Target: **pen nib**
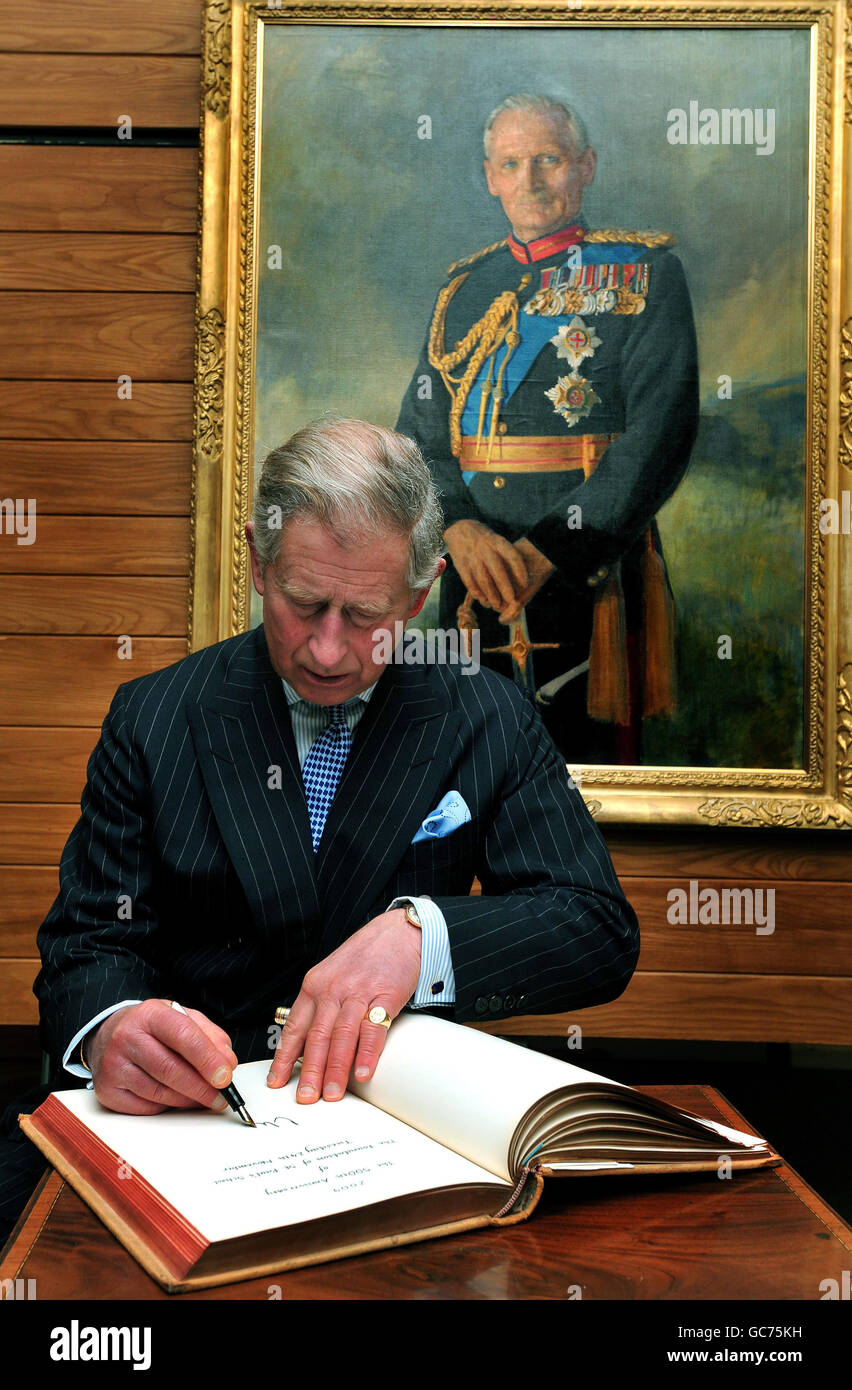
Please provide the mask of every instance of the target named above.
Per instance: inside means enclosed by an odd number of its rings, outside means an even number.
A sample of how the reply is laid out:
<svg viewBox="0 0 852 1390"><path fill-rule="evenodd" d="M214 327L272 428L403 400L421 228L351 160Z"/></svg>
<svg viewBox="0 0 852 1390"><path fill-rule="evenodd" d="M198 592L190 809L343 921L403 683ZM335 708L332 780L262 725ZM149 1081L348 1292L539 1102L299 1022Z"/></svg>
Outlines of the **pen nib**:
<svg viewBox="0 0 852 1390"><path fill-rule="evenodd" d="M240 1106L238 1112L242 1120L248 1125L255 1128L257 1127L245 1106Z"/></svg>

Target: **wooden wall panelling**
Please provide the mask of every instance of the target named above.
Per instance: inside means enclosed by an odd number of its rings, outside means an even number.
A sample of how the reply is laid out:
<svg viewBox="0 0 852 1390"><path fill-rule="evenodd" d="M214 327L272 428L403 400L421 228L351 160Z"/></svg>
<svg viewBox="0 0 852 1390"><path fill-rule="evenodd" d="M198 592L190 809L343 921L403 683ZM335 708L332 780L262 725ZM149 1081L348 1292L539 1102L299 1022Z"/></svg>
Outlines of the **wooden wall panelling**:
<svg viewBox="0 0 852 1390"><path fill-rule="evenodd" d="M54 867L38 867L0 866L0 961L12 957L27 958L33 955L33 922L41 922L57 894L57 875Z"/></svg>
<svg viewBox="0 0 852 1390"><path fill-rule="evenodd" d="M3 847L3 864L8 865L42 865L51 866L55 875L63 847L80 813L79 802L64 804L32 803L0 803L0 843ZM40 921L35 920L32 925L32 954L35 955L35 934ZM92 730L92 744L96 743L97 731Z"/></svg>
<svg viewBox="0 0 852 1390"><path fill-rule="evenodd" d="M7 634L95 635L132 633L141 636L185 636L187 623L187 585L185 577L56 575L4 575L0 572L0 609ZM3 764L0 760L0 790L3 784Z"/></svg>
<svg viewBox="0 0 852 1390"><path fill-rule="evenodd" d="M608 1004L570 1013L502 1020L481 1026L484 1031L513 1035L566 1036L569 1027L579 1024L585 1037L635 1037L678 1039L801 1042L849 1046L849 1019L852 1014L852 979L815 975L808 976L637 972L620 999ZM568 1061L577 1059L577 1053L565 1053Z"/></svg>
<svg viewBox="0 0 852 1390"><path fill-rule="evenodd" d="M198 153L195 149L150 147L124 148L105 147L0 146L0 229L15 231L147 232L196 234Z"/></svg>
<svg viewBox="0 0 852 1390"><path fill-rule="evenodd" d="M40 53L49 52L92 53L198 54L200 50L201 20L201 0L100 0L74 0L73 4L51 5L34 5L32 0L4 0L1 44L6 51Z"/></svg>
<svg viewBox="0 0 852 1390"><path fill-rule="evenodd" d="M196 238L190 235L158 235L150 233L14 232L0 232L0 289L9 290L175 292L195 293Z"/></svg>
<svg viewBox="0 0 852 1390"><path fill-rule="evenodd" d="M91 727L35 727L21 725L0 727L0 802L60 803L78 802L85 782L87 760L97 740L97 730ZM3 909L3 893L0 889L0 915Z"/></svg>
<svg viewBox="0 0 852 1390"><path fill-rule="evenodd" d="M56 892L56 863L78 813L86 763L116 684L183 657L186 644L198 152L187 147L156 148L117 139L119 117L130 116L135 133L147 128L197 129L199 108L200 0L85 0L45 7L6 0L0 45L0 125L21 127L97 127L115 139L110 145L0 145L0 373L1 495L37 499L36 544L19 547L14 536L0 533L0 604L7 634L0 644L0 1021L34 1022L35 930ZM117 635L132 637L132 661L119 661ZM119 400L117 376L132 376L132 397Z"/></svg>
<svg viewBox="0 0 852 1390"><path fill-rule="evenodd" d="M119 121L129 115L134 129L159 128L197 128L199 117L200 63L198 56L129 55L112 53L104 55L0 52L0 125L11 127L94 127L115 132L118 140ZM121 140L123 145L132 146L132 139Z"/></svg>
<svg viewBox="0 0 852 1390"><path fill-rule="evenodd" d="M131 399L118 399L116 381L21 381L0 381L0 419L6 439L107 440L147 441L160 440L168 442L192 441L192 382L155 382L133 381Z"/></svg>
<svg viewBox="0 0 852 1390"><path fill-rule="evenodd" d="M848 931L850 886L840 882L763 881L700 879L699 888L715 890L721 910L724 890L747 891L751 898L739 901L740 922L679 925L669 921L668 891L674 887L689 894L689 881L679 877L668 879L622 879L622 886L639 919L641 943L639 969L655 971L730 971L746 973L852 975L852 932ZM754 908L763 925L746 920ZM815 897L820 901L819 914L812 912ZM732 906L726 914L735 919L738 911Z"/></svg>
<svg viewBox="0 0 852 1390"><path fill-rule="evenodd" d="M0 724L67 726L100 726L117 685L179 661L187 652L185 638L147 638L131 635L131 656L126 660L119 655L125 645L120 638L109 636L98 637L10 636L0 637Z"/></svg>
<svg viewBox="0 0 852 1390"><path fill-rule="evenodd" d="M171 442L192 440L192 381L134 381L131 399L118 400L118 388L112 381L0 381L0 419L7 439L160 439Z"/></svg>
<svg viewBox="0 0 852 1390"><path fill-rule="evenodd" d="M37 499L37 518L52 514L91 515L101 511L106 498L112 515L189 515L192 450L191 443L71 441L3 441L3 495Z"/></svg>
<svg viewBox="0 0 852 1390"><path fill-rule="evenodd" d="M187 518L158 518L86 516L65 517L48 516L37 519L37 539L34 545L17 546L15 536L0 535L0 573L23 574L159 575L187 575L189 551L189 523Z"/></svg>
<svg viewBox="0 0 852 1390"><path fill-rule="evenodd" d="M667 827L662 833L654 834L642 828L605 825L602 829L619 876L635 877L702 878L835 879L849 882L852 878L852 836L814 831L781 831L741 830L713 827L708 829Z"/></svg>
<svg viewBox="0 0 852 1390"><path fill-rule="evenodd" d="M38 1023L38 1004L32 992L32 986L39 969L39 959L27 958L25 959L11 959L0 961L0 1020L4 1024L12 1026L34 1025Z"/></svg>
<svg viewBox="0 0 852 1390"><path fill-rule="evenodd" d="M113 379L124 374L149 380L186 380L191 373L194 336L194 319L189 296L166 294L93 294L8 291L0 293L0 322L15 324L15 332L0 338L0 374L5 378Z"/></svg>

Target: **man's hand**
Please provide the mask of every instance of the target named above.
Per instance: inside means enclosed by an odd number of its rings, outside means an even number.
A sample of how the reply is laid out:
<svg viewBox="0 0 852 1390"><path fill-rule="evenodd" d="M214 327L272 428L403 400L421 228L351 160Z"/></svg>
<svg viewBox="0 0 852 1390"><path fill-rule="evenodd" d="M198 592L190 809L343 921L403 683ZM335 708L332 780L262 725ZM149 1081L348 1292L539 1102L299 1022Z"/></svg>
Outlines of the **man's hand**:
<svg viewBox="0 0 852 1390"><path fill-rule="evenodd" d="M444 538L455 566L464 584L475 599L498 612L509 608L529 584L529 576L525 559L516 546L480 522L471 520L462 520L451 525L444 532Z"/></svg>
<svg viewBox="0 0 852 1390"><path fill-rule="evenodd" d="M278 1087L288 1083L295 1061L304 1054L296 1100L310 1104L322 1096L325 1101L339 1100L344 1094L354 1059L356 1080L362 1081L371 1078L386 1040L386 1027L365 1022L365 1016L373 1006L381 1006L395 1018L416 990L421 968L421 931L409 922L399 907L374 918L304 976L301 990L284 1024L267 1080L269 1086Z"/></svg>
<svg viewBox="0 0 852 1390"><path fill-rule="evenodd" d="M499 615L500 621L507 624L516 620L524 607L534 596L545 582L555 571L555 565L525 537L521 537L516 543L516 549L522 556L526 564L528 573L528 584L516 597L513 603L507 606Z"/></svg>
<svg viewBox="0 0 852 1390"><path fill-rule="evenodd" d="M87 1041L87 1056L98 1099L106 1108L124 1113L155 1114L169 1108L206 1107L224 1111L228 1105L219 1091L230 1083L237 1059L227 1034L198 1011L188 1009L185 1015L172 1009L168 1000L151 999L117 1010L99 1025L92 1040Z"/></svg>

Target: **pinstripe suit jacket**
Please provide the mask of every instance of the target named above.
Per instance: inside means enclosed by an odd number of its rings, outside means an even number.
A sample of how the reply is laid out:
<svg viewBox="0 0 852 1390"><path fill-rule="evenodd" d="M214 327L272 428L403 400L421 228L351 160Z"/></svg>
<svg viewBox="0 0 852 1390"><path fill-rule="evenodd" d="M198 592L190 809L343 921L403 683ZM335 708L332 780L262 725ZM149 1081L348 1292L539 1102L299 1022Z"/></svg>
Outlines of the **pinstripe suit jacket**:
<svg viewBox="0 0 852 1390"><path fill-rule="evenodd" d="M620 889L603 841L530 702L510 683L488 671L465 676L457 666L388 666L360 722L317 855L312 853L308 814L286 699L261 626L118 688L90 764L79 820L61 857L59 893L38 935L43 966L34 988L40 1001L44 1044L55 1062L76 1032L102 1009L125 998L175 997L226 1027L242 1060L269 1055L268 1031L275 1005L295 998L305 971L402 894L431 895L446 916L455 973L458 1021L581 1007L608 1001L623 991L638 957L638 924ZM411 843L422 820L450 788L460 791L473 820L446 837ZM468 896L474 874L482 881L483 897Z"/></svg>

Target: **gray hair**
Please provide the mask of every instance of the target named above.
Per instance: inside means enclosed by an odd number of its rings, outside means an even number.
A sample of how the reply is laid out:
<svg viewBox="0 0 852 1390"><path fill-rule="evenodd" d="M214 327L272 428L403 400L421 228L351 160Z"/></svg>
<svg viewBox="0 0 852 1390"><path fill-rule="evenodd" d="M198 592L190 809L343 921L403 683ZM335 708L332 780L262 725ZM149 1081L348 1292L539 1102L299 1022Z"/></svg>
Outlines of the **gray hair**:
<svg viewBox="0 0 852 1390"><path fill-rule="evenodd" d="M341 545L388 529L408 533L410 546L407 582L411 591L420 591L431 583L444 548L442 511L431 475L415 442L395 431L363 421L326 415L297 431L288 441L270 452L262 466L253 509L254 545L263 570L277 559L282 526L295 517L308 516L329 529Z"/></svg>
<svg viewBox="0 0 852 1390"><path fill-rule="evenodd" d="M539 94L518 93L506 97L491 113L486 122L483 136L486 160L489 156L491 131L498 117L505 111L521 111L532 112L553 117L566 127L573 144L575 154L579 155L585 152L589 145L587 129L582 119L573 108L554 98Z"/></svg>

